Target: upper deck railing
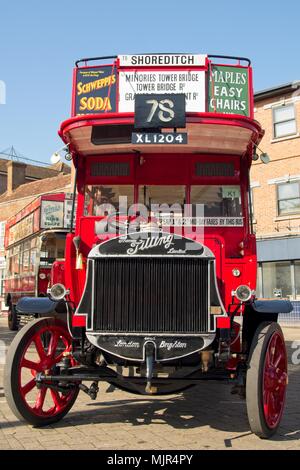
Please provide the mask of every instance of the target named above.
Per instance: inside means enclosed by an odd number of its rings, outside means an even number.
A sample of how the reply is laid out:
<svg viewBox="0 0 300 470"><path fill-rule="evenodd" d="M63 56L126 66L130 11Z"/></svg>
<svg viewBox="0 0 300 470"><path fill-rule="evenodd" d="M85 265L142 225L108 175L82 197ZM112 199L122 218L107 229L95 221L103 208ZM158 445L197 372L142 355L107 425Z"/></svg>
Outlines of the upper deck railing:
<svg viewBox="0 0 300 470"><path fill-rule="evenodd" d="M249 67L250 65L251 67L251 60L248 58L236 56L217 55L213 55L207 54L208 59L216 59L235 60L239 62L247 62ZM118 58L117 54L112 56L105 56L86 58L80 59L75 62L75 66L78 67L80 63L85 63L83 64L87 65L87 62L96 61L100 61L104 60L113 59L114 60ZM136 54L138 55L191 55L187 53L177 53L171 52L173 53L158 53Z"/></svg>
<svg viewBox="0 0 300 470"><path fill-rule="evenodd" d="M117 113L134 113L134 100L135 94L147 94L184 93L186 97L186 113L218 113L240 115L253 118L253 94L251 62L248 58L231 56L181 53L153 53L145 54L94 57L77 60L75 64L73 84L72 116Z"/></svg>

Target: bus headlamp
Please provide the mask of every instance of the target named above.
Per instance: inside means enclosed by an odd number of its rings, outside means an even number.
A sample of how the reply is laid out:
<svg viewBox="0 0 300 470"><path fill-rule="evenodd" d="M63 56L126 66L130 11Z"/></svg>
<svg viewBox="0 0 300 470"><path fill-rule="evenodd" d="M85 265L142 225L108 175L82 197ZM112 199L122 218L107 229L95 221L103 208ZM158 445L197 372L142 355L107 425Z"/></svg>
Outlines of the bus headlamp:
<svg viewBox="0 0 300 470"><path fill-rule="evenodd" d="M57 301L64 299L64 298L69 292L65 287L63 284L57 283L47 290L47 292L52 300Z"/></svg>
<svg viewBox="0 0 300 470"><path fill-rule="evenodd" d="M251 297L252 293L250 288L246 285L240 285L236 290L234 294L236 294L235 295L239 301L244 302L248 301Z"/></svg>
<svg viewBox="0 0 300 470"><path fill-rule="evenodd" d="M234 268L233 270L232 268L232 272L233 276L238 277L239 277L241 273L239 269L238 268Z"/></svg>

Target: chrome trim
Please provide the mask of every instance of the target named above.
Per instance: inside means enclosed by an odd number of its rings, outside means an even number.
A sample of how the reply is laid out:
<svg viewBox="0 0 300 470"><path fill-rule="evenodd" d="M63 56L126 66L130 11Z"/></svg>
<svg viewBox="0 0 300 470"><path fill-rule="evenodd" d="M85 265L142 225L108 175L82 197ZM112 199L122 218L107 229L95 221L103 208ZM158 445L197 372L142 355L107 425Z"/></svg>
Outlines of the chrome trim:
<svg viewBox="0 0 300 470"><path fill-rule="evenodd" d="M165 255L161 256L157 255L109 255L111 254L103 255L98 254L99 244L92 248L88 255L88 262L87 271L92 268L92 280L91 303L91 326L89 329L87 322L89 313L80 313L79 316L86 315L86 331L90 332L94 332L94 306L95 284L94 280L95 272L95 259L111 257L142 258L162 258L166 257L179 258L191 258L196 257L208 259L208 303L207 307L208 323L208 333L216 333L216 328L217 318L227 316L227 313L221 298L218 286L216 274L216 260L214 255L211 250L204 245L201 244L204 249L202 255ZM213 274L216 293L221 309L223 313L219 315L211 315L210 310L211 277L211 263L213 263ZM107 336L112 335L128 335L137 336L146 335L175 336L198 336L202 333L187 334L189 333L153 333L146 332L132 333L113 333L107 332L95 333L99 335ZM82 297L86 289L88 276L86 276ZM113 237L102 243L108 243L108 242L119 237ZM213 329L210 328L211 320L211 316L213 316ZM74 315L76 315L82 301L80 301ZM90 263L93 265L90 269ZM190 239L193 244L194 240Z"/></svg>
<svg viewBox="0 0 300 470"><path fill-rule="evenodd" d="M123 356L110 351L109 351L101 346L101 347L97 344L94 337L98 335L97 334L93 334L89 333L90 334L86 334L88 341L99 349L104 351L112 355L129 361L140 362L142 363L145 362L145 347L143 347L143 358L141 359L131 358L127 356ZM208 340L206 342L202 335L198 335L198 337L203 339L204 343L202 348L197 349L191 352L179 356L169 357L166 359L159 359L159 362L164 362L168 361L177 360L191 355L203 350L213 342L215 338L215 334L211 334L213 335L206 335L204 336L209 336ZM156 344L155 347L155 360L157 360L156 355ZM146 340L145 343L149 341L150 340ZM122 336L124 335L120 335L118 336Z"/></svg>
<svg viewBox="0 0 300 470"><path fill-rule="evenodd" d="M89 313L78 313L78 309L79 309L81 305L82 299L86 290L88 280L89 264L94 262L93 261L92 259L88 259L86 271L86 275L84 287L82 293L81 298L75 311L74 316L80 316L78 317L85 316L86 318L86 330L87 328L87 321ZM94 289L94 286L92 286L92 293Z"/></svg>
<svg viewBox="0 0 300 470"><path fill-rule="evenodd" d="M206 337L215 336L214 332L192 333L182 333L178 332L174 333L164 333L160 332L158 333L146 331L147 332L138 332L140 333L134 332L130 333L118 332L110 332L108 331L104 332L100 332L91 330L91 333L89 330L89 334L91 334L95 336L137 336L144 337L142 336L153 337L188 337Z"/></svg>
<svg viewBox="0 0 300 470"><path fill-rule="evenodd" d="M70 323L71 316L70 313L69 303L66 301L65 301L67 313L67 327L71 338L74 339L75 339L72 332L72 325Z"/></svg>
<svg viewBox="0 0 300 470"><path fill-rule="evenodd" d="M216 261L215 259L213 260L214 266L214 275L215 287L217 295L223 314L219 315L212 315L214 319L214 329L209 331L216 331L216 328L217 318L221 317L228 316L221 298L218 286L216 274ZM209 313L210 315L210 310Z"/></svg>
<svg viewBox="0 0 300 470"><path fill-rule="evenodd" d="M136 257L140 258L147 257L145 258L154 257L167 257L178 258L189 257L208 258L215 259L213 252L207 247L201 243L197 241L187 237L174 234L166 232L153 232L142 231L134 233L122 234L118 236L112 237L98 244L92 248L88 255L88 258L125 257L132 258ZM131 255L126 253L122 254L99 254L99 247L118 239L128 239L129 235L134 235L137 237L132 239L133 243L137 239L139 234L149 234L155 238L155 233L159 236L168 235L172 235L180 239L185 239L186 241L203 247L203 253L199 254L192 254L192 251L187 254L176 255L171 254L155 255L139 254Z"/></svg>
<svg viewBox="0 0 300 470"><path fill-rule="evenodd" d="M92 331L94 327L94 306L95 298L94 300L95 294L95 262L96 261L92 260L92 271L93 269L92 276L92 283L91 302L91 327L90 329L86 328L87 330Z"/></svg>
<svg viewBox="0 0 300 470"><path fill-rule="evenodd" d="M208 291L207 300L208 304L207 305L207 327L208 331L211 331L210 326L210 310L211 300L210 296L211 292L211 261L208 261Z"/></svg>
<svg viewBox="0 0 300 470"><path fill-rule="evenodd" d="M132 333L124 333L120 332L116 333L105 332L97 333L97 334L106 336L110 335L144 335L171 336L198 336L202 332L194 333L167 333L143 331L144 332ZM214 324L214 328L212 331L210 328L210 316L211 318L210 309L210 276L211 262L216 260L208 260L208 285L207 308L207 317L208 333L214 333L216 330L216 321ZM95 284L94 279L95 271L94 267L95 259L89 259L93 264L91 302L91 328L87 328L87 321L86 324L86 331L94 331L94 306ZM147 256L153 258L162 258L156 254L155 256ZM132 258L142 258L142 256L132 256ZM218 289L216 284L217 295L220 300ZM221 315L214 315L214 317L223 316ZM220 303L221 308L224 309L223 305ZM87 317L89 314L83 314ZM188 256L184 256L184 258L188 258ZM177 257L182 258L182 255ZM215 278L216 280L216 273Z"/></svg>

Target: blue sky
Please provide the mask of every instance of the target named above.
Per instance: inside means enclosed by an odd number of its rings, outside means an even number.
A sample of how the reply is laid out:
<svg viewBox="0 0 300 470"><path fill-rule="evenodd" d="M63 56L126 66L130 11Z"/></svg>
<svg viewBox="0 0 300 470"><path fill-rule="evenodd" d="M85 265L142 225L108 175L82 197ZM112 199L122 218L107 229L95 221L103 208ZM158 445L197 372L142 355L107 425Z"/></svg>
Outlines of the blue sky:
<svg viewBox="0 0 300 470"><path fill-rule="evenodd" d="M205 2L194 0L179 2L168 0L139 1L135 0L90 0L86 1L70 0L49 0L45 2L34 0L5 2L0 0L0 79L6 83L6 105L0 105L0 151L12 145L26 157L49 162L49 156L62 145L57 133L61 121L69 117L70 109L72 68L75 60L82 57L145 52L188 52L246 56L252 59L254 71L255 91L295 80L300 80L299 33L300 3L296 0L274 1L264 0L247 2L234 0L228 1L217 0Z"/></svg>

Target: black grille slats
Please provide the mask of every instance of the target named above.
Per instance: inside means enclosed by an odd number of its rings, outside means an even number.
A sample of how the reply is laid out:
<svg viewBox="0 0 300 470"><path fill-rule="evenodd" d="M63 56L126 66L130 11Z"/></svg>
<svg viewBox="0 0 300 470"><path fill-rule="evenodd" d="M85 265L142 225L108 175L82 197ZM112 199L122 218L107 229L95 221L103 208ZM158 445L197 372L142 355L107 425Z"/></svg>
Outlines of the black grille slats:
<svg viewBox="0 0 300 470"><path fill-rule="evenodd" d="M130 166L128 162L95 162L97 163L92 163L90 169L90 175L94 177L103 176L129 176L130 174Z"/></svg>
<svg viewBox="0 0 300 470"><path fill-rule="evenodd" d="M201 162L197 162L195 168L195 175L201 177L232 177L235 175L235 171L234 164L229 162L229 163L216 162L214 163Z"/></svg>
<svg viewBox="0 0 300 470"><path fill-rule="evenodd" d="M192 258L187 257L177 258L167 257L161 258L151 257L153 258L102 257L94 260L94 297L93 330L101 332L130 333L196 333L208 331L208 298L209 292L208 277L208 259Z"/></svg>

